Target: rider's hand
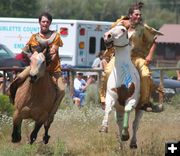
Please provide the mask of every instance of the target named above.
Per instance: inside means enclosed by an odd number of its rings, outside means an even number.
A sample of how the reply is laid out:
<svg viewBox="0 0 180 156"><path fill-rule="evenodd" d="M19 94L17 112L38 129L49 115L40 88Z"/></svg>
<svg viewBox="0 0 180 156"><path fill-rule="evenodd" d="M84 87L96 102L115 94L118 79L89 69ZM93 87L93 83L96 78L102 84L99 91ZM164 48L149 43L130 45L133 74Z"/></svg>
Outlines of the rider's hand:
<svg viewBox="0 0 180 156"><path fill-rule="evenodd" d="M149 65L151 63L152 59L149 55L146 57L145 65Z"/></svg>

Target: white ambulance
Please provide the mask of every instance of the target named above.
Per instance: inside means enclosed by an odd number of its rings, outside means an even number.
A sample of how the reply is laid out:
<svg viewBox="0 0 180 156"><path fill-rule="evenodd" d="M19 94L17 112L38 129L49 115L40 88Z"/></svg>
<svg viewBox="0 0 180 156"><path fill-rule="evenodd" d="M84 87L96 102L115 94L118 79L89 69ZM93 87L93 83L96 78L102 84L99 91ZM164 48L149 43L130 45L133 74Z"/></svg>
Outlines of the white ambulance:
<svg viewBox="0 0 180 156"><path fill-rule="evenodd" d="M59 54L61 59L61 64L66 64L78 67L87 67L91 66L93 61L100 50L105 50L103 38L104 33L109 30L112 23L111 22L95 21L75 20L53 19L52 24L50 29L55 30L61 34L61 37L64 44L59 50ZM22 18L0 18L0 44L4 44L8 47L15 53L20 53L22 48L23 48L29 39L32 34L39 32L40 28L39 29L38 19Z"/></svg>

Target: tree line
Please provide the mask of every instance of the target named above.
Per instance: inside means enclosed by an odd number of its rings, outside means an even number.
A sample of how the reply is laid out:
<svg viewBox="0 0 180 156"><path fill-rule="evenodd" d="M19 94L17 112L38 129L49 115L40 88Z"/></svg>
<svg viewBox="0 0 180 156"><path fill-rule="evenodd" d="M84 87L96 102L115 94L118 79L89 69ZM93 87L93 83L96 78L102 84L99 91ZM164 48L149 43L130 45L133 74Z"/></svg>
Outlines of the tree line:
<svg viewBox="0 0 180 156"><path fill-rule="evenodd" d="M41 12L46 11L50 12L53 16L53 18L62 19L70 19L87 20L108 21L112 22L119 18L123 15L127 15L130 5L139 1L133 0L37 0L17 0L19 1L13 0L1 0L0 7L0 17L14 17L33 18L37 18ZM142 11L145 22L156 28L162 27L161 26L166 23L179 23L180 6L180 2L177 0L140 0L144 3L144 7Z"/></svg>

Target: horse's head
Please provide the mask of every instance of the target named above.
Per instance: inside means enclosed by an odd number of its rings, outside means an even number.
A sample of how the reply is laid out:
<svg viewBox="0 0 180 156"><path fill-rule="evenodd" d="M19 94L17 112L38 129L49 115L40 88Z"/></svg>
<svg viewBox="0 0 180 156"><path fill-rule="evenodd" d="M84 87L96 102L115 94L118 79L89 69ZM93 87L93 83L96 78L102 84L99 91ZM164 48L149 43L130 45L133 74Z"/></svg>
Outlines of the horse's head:
<svg viewBox="0 0 180 156"><path fill-rule="evenodd" d="M124 26L120 25L118 25L112 28L107 32L104 35L104 41L107 48L110 48L114 46L117 47L123 47L129 44L129 42L127 30Z"/></svg>
<svg viewBox="0 0 180 156"><path fill-rule="evenodd" d="M46 69L46 60L44 54L45 51L42 52L44 53L40 52L42 53L35 52L33 53L30 59L31 63L30 61L30 72L29 74L30 78L30 82L32 82L32 83L36 81L41 77L44 76Z"/></svg>

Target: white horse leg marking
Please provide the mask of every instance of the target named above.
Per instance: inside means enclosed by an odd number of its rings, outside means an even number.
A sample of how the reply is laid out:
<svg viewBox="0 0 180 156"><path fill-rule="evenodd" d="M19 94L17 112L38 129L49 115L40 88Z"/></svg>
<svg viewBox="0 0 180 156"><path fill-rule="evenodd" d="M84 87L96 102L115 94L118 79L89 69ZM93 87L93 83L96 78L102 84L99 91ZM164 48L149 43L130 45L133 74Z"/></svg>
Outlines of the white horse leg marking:
<svg viewBox="0 0 180 156"><path fill-rule="evenodd" d="M104 117L102 123L101 130L100 128L99 132L106 132L107 134L108 130L108 122L109 114L111 113L112 109L115 104L115 100L108 94L106 94L106 99L105 112Z"/></svg>
<svg viewBox="0 0 180 156"><path fill-rule="evenodd" d="M125 103L127 103L125 106L125 111L127 112L131 112L136 106L136 99L132 98L134 99L127 100L129 101Z"/></svg>

